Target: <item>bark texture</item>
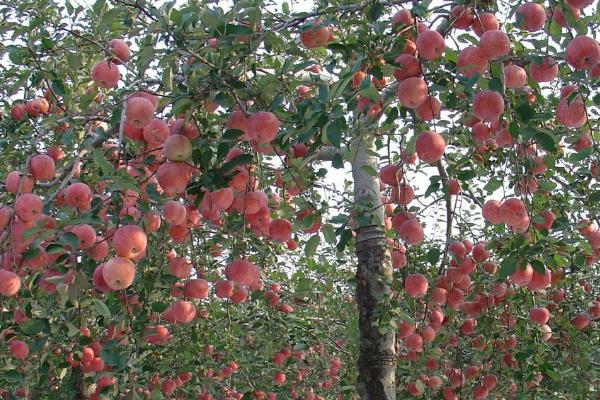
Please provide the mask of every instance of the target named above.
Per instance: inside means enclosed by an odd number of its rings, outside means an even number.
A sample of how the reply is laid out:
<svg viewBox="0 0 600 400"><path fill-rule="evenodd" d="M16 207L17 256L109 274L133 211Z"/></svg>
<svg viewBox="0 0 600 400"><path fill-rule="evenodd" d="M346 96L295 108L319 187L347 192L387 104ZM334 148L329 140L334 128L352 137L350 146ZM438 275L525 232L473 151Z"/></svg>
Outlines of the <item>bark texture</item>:
<svg viewBox="0 0 600 400"><path fill-rule="evenodd" d="M85 394L85 390L84 386L83 375L81 368L76 368L73 370L74 386L75 391L74 395L73 400L83 400L87 398L88 398Z"/></svg>
<svg viewBox="0 0 600 400"><path fill-rule="evenodd" d="M378 311L391 291L392 267L383 226L384 211L377 177L372 176L369 171L378 170L372 136L362 135L353 142L352 149L355 153L352 164L356 216L359 223L356 240L357 270L357 280L356 299L359 310L360 348L357 389L363 400L395 400L395 371L396 367L395 336L394 331L389 328L385 334L381 334L378 325Z"/></svg>

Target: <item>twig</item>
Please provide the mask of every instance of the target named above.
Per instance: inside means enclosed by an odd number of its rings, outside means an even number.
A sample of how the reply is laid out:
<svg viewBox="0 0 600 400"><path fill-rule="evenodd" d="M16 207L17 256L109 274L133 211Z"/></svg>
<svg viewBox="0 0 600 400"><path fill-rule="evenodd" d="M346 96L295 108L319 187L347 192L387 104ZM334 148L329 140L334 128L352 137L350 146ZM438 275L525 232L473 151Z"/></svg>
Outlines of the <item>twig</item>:
<svg viewBox="0 0 600 400"><path fill-rule="evenodd" d="M283 23L278 24L273 27L273 31L277 32L290 27L296 26L305 21L312 18L332 13L347 14L362 10L367 7L373 4L373 1L367 1L364 3L347 7L339 7L311 13L298 17L292 19ZM411 0L393 0L379 3L384 6L388 6L404 4L413 2Z"/></svg>
<svg viewBox="0 0 600 400"><path fill-rule="evenodd" d="M452 218L453 214L452 209L451 198L450 194L448 190L444 193L446 213L446 234L444 250L442 260L439 269L438 275L442 271L443 267L446 263L448 254L449 243L452 235ZM438 160L436 164L437 169L442 181L444 187L447 187L448 177L446 170L441 161L442 160Z"/></svg>
<svg viewBox="0 0 600 400"><path fill-rule="evenodd" d="M46 205L50 204L59 193L65 188L68 183L73 177L78 168L79 164L79 156L69 163L71 166L70 170L66 169L69 172L64 177L61 182L58 188L49 196L45 199L44 204Z"/></svg>

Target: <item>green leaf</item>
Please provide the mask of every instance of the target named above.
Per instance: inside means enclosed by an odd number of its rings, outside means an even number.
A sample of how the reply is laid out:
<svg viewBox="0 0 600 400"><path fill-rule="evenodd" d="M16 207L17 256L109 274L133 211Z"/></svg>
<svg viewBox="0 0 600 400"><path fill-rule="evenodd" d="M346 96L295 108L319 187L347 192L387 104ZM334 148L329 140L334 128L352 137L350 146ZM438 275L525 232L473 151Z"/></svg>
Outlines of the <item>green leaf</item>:
<svg viewBox="0 0 600 400"><path fill-rule="evenodd" d="M540 367L541 371L553 381L556 382L560 382L561 380L560 374L555 371L549 364L545 363Z"/></svg>
<svg viewBox="0 0 600 400"><path fill-rule="evenodd" d="M306 242L305 247L305 254L307 257L311 257L315 255L318 246L320 242L320 236L317 234L315 234Z"/></svg>
<svg viewBox="0 0 600 400"><path fill-rule="evenodd" d="M219 27L222 23L223 17L219 10L208 8L204 8L204 9L200 17L203 24L215 28Z"/></svg>
<svg viewBox="0 0 600 400"><path fill-rule="evenodd" d="M157 384L157 386L150 394L149 400L163 400L164 398L159 386Z"/></svg>
<svg viewBox="0 0 600 400"><path fill-rule="evenodd" d="M384 78L384 72L380 66L378 64L370 69L369 73L375 77L375 78L380 80Z"/></svg>
<svg viewBox="0 0 600 400"><path fill-rule="evenodd" d="M352 74L348 72L346 77L342 78L333 84L329 93L328 100L330 101L340 96L341 95L352 78Z"/></svg>
<svg viewBox="0 0 600 400"><path fill-rule="evenodd" d="M41 39L42 47L43 49L47 51L51 50L54 46L54 42L49 38L48 37L44 37Z"/></svg>
<svg viewBox="0 0 600 400"><path fill-rule="evenodd" d="M326 130L326 135L327 139L334 147L339 148L341 147L341 141L343 130L347 127L344 118L337 118L327 125Z"/></svg>
<svg viewBox="0 0 600 400"><path fill-rule="evenodd" d="M19 49L15 47L13 47L9 49L9 51L8 56L10 61L14 63L19 65L24 63L23 56L23 52Z"/></svg>
<svg viewBox="0 0 600 400"><path fill-rule="evenodd" d="M384 9L383 5L382 4L378 2L374 2L369 8L367 12L367 17L368 17L370 21L375 21L379 19L383 13Z"/></svg>
<svg viewBox="0 0 600 400"><path fill-rule="evenodd" d="M239 137L244 134L244 132L240 130L235 129L231 129L229 130L228 130L223 134L222 139L225 141L235 141L237 142L238 137Z"/></svg>
<svg viewBox="0 0 600 400"><path fill-rule="evenodd" d="M343 252L347 244L352 238L352 231L348 229L344 229L342 232L340 239L336 247L338 251Z"/></svg>
<svg viewBox="0 0 600 400"><path fill-rule="evenodd" d="M186 98L178 98L173 105L173 109L172 113L175 115L178 115L186 112L189 108L193 106L194 104L190 98L184 97Z"/></svg>
<svg viewBox="0 0 600 400"><path fill-rule="evenodd" d="M538 131L535 136L536 141L546 150L550 152L555 152L557 149L555 138L549 134L544 132Z"/></svg>
<svg viewBox="0 0 600 400"><path fill-rule="evenodd" d="M600 191L593 191L589 196L589 201L595 202L600 201Z"/></svg>
<svg viewBox="0 0 600 400"><path fill-rule="evenodd" d="M35 225L26 229L23 235L24 239L30 239L32 238L41 232L45 230L44 228L37 225Z"/></svg>
<svg viewBox="0 0 600 400"><path fill-rule="evenodd" d="M165 303L158 302L154 302L151 306L153 311L160 313L161 313L168 308L169 305Z"/></svg>
<svg viewBox="0 0 600 400"><path fill-rule="evenodd" d="M163 87L165 91L172 91L172 84L173 80L172 73L172 67L168 67L164 70L161 81Z"/></svg>
<svg viewBox="0 0 600 400"><path fill-rule="evenodd" d="M231 171L234 168L239 165L244 164L248 164L252 162L253 158L252 154L242 154L225 163L219 170L223 173L226 173Z"/></svg>
<svg viewBox="0 0 600 400"><path fill-rule="evenodd" d="M472 179L476 177L477 177L477 172L474 170L465 170L458 173L457 176L458 179L464 181Z"/></svg>
<svg viewBox="0 0 600 400"><path fill-rule="evenodd" d="M497 92L502 93L504 90L504 86L500 78L494 78L490 80L488 84L489 89Z"/></svg>
<svg viewBox="0 0 600 400"><path fill-rule="evenodd" d="M423 17L427 14L429 5L431 4L431 0L423 0L418 2L412 7L411 12L412 14L416 16Z"/></svg>
<svg viewBox="0 0 600 400"><path fill-rule="evenodd" d="M592 154L594 150L593 146L587 148L572 155L570 158L575 161L581 161L587 158Z"/></svg>
<svg viewBox="0 0 600 400"><path fill-rule="evenodd" d="M559 41L562 31L562 27L555 22L553 20L549 25L548 31L551 37L552 36L555 40L555 41Z"/></svg>
<svg viewBox="0 0 600 400"><path fill-rule="evenodd" d="M46 319L31 319L19 325L21 332L27 335L34 335L40 333L40 332L49 333L50 329L50 325Z"/></svg>
<svg viewBox="0 0 600 400"><path fill-rule="evenodd" d="M65 96L66 92L65 86L61 80L54 80L51 82L51 86L54 93L58 96Z"/></svg>
<svg viewBox="0 0 600 400"><path fill-rule="evenodd" d="M47 245L45 249L46 253L49 254L60 254L65 252L64 246L62 244L58 243L52 243L48 245Z"/></svg>
<svg viewBox="0 0 600 400"><path fill-rule="evenodd" d="M521 137L524 141L532 139L536 135L537 131L536 129L530 126L526 126L526 127L519 129L518 130L516 137L514 133L516 131L512 130L508 131L516 138Z"/></svg>
<svg viewBox="0 0 600 400"><path fill-rule="evenodd" d="M398 109L397 107L391 107L387 114L386 120L385 120L384 124L390 124L394 122L398 117L399 114Z"/></svg>
<svg viewBox="0 0 600 400"><path fill-rule="evenodd" d="M436 177L431 177L430 180L431 183L430 184L426 190L425 195L425 196L429 196L429 195L438 191L440 187L440 180L438 179L432 179Z"/></svg>
<svg viewBox="0 0 600 400"><path fill-rule="evenodd" d="M140 70L141 75L147 68L151 61L155 59L155 49L151 46L144 46L138 53L137 65L139 66Z"/></svg>
<svg viewBox="0 0 600 400"><path fill-rule="evenodd" d="M577 254L574 259L575 264L579 267L582 268L585 266L586 258L586 256L582 254Z"/></svg>
<svg viewBox="0 0 600 400"><path fill-rule="evenodd" d="M366 98L372 102L378 102L379 100L379 94L376 88L372 85L371 85L366 88L359 91L358 94Z"/></svg>
<svg viewBox="0 0 600 400"><path fill-rule="evenodd" d="M227 24L225 30L224 35L242 35L244 36L251 35L254 33L252 29L247 26L243 25Z"/></svg>
<svg viewBox="0 0 600 400"><path fill-rule="evenodd" d="M336 224L344 224L344 225L348 223L349 215L339 214L334 216L330 219L331 223Z"/></svg>
<svg viewBox="0 0 600 400"><path fill-rule="evenodd" d="M188 91L193 92L198 86L198 78L195 71L192 71L189 75L187 79Z"/></svg>
<svg viewBox="0 0 600 400"><path fill-rule="evenodd" d="M6 371L7 370L3 371L3 377L9 381L17 382L21 382L24 378L24 376L17 371L16 370L12 370Z"/></svg>
<svg viewBox="0 0 600 400"><path fill-rule="evenodd" d="M517 267L515 258L512 254L511 256L501 262L500 268L498 274L498 278L499 280L503 280L505 279L513 273L514 273Z"/></svg>
<svg viewBox="0 0 600 400"><path fill-rule="evenodd" d="M326 103L327 101L329 91L329 87L327 85L323 84L319 84L318 87L318 96L321 103Z"/></svg>
<svg viewBox="0 0 600 400"><path fill-rule="evenodd" d="M426 256L427 259L430 264L435 265L438 261L441 254L441 252L439 248L435 247L429 250Z"/></svg>
<svg viewBox="0 0 600 400"><path fill-rule="evenodd" d="M560 267L562 267L566 265L567 264L567 260L559 254L554 254L553 257L553 259L556 265Z"/></svg>
<svg viewBox="0 0 600 400"><path fill-rule="evenodd" d="M26 86L28 80L31 73L29 70L25 70L25 71L17 77L19 78L14 80L16 81L10 85L7 90L8 90L8 95L12 96L13 95L17 93L22 87Z"/></svg>
<svg viewBox="0 0 600 400"><path fill-rule="evenodd" d="M524 121L528 121L534 117L535 113L535 111L531 105L527 103L521 103L516 107L516 111L519 117Z"/></svg>
<svg viewBox="0 0 600 400"><path fill-rule="evenodd" d="M498 79L503 79L502 72L501 62L494 62L490 64L491 66L491 76Z"/></svg>
<svg viewBox="0 0 600 400"><path fill-rule="evenodd" d="M102 16L102 18L98 24L97 28L100 33L104 33L105 31L109 29L115 19L119 16L121 11L120 8L113 8L109 10Z"/></svg>
<svg viewBox="0 0 600 400"><path fill-rule="evenodd" d="M502 186L503 183L502 180L495 177L492 177L490 180L484 187L485 190L490 193L493 192Z"/></svg>
<svg viewBox="0 0 600 400"><path fill-rule="evenodd" d="M125 355L121 355L117 353L111 348L105 346L100 353L100 358L108 365L119 367L123 366L127 363L127 358Z"/></svg>
<svg viewBox="0 0 600 400"><path fill-rule="evenodd" d="M94 149L91 154L94 164L95 165L99 167L102 171L103 173L108 174L113 174L114 172L114 168L112 164L108 161L103 153L98 149Z"/></svg>
<svg viewBox="0 0 600 400"><path fill-rule="evenodd" d="M79 247L79 240L77 236L74 233L70 232L65 232L60 238L60 242L65 244L67 245L72 249L78 249Z"/></svg>
<svg viewBox="0 0 600 400"><path fill-rule="evenodd" d="M576 23L578 18L576 18L573 12L570 7L562 7L562 11L568 26L574 26ZM600 14L600 3L598 3L598 8L596 14L596 15Z"/></svg>
<svg viewBox="0 0 600 400"><path fill-rule="evenodd" d="M96 313L100 315L106 319L108 319L111 317L111 313L109 309L105 303L102 300L98 299L92 299L91 304L92 307Z"/></svg>
<svg viewBox="0 0 600 400"><path fill-rule="evenodd" d="M368 165L364 164L366 165L362 165L360 168L369 175L375 177L379 176L378 175L378 172L372 167Z"/></svg>
<svg viewBox="0 0 600 400"><path fill-rule="evenodd" d="M584 18L578 20L577 21L574 27L576 31L579 36L583 36L587 35L588 31L588 25L587 27L588 21Z"/></svg>
<svg viewBox="0 0 600 400"><path fill-rule="evenodd" d="M336 242L336 236L334 227L330 224L323 224L321 228L322 231L325 239L327 243L331 244L335 244Z"/></svg>
<svg viewBox="0 0 600 400"><path fill-rule="evenodd" d="M539 274L542 275L546 274L545 273L545 267L543 263L541 261L537 260L531 260L530 263L532 266L534 271Z"/></svg>
<svg viewBox="0 0 600 400"><path fill-rule="evenodd" d="M22 254L24 260L29 260L36 257L39 253L40 252L38 248L37 247L33 247L28 249Z"/></svg>
<svg viewBox="0 0 600 400"><path fill-rule="evenodd" d="M344 162L343 158L341 154L335 154L332 159L331 162L332 167L337 168L335 169L340 169L344 167Z"/></svg>
<svg viewBox="0 0 600 400"><path fill-rule="evenodd" d="M456 63L458 58L458 54L456 51L449 49L448 48L445 52L444 56L445 60L450 61L448 62Z"/></svg>
<svg viewBox="0 0 600 400"><path fill-rule="evenodd" d="M99 16L102 11L102 10L106 4L106 0L97 0L92 7L93 10L95 14Z"/></svg>

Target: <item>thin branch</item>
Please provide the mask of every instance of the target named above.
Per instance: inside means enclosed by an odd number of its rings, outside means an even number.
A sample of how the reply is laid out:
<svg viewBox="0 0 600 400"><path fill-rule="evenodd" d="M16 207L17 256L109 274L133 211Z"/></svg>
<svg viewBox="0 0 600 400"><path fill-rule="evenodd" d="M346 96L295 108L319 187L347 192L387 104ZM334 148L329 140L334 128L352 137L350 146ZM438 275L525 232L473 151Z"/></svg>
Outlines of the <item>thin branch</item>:
<svg viewBox="0 0 600 400"><path fill-rule="evenodd" d="M446 213L446 233L444 250L443 255L438 274L442 271L443 267L446 263L448 254L448 250L450 241L452 234L452 218L453 214L451 200L451 196L448 190L444 193ZM447 187L448 177L445 167L443 165L441 160L438 160L436 164L437 169L442 181L444 187Z"/></svg>
<svg viewBox="0 0 600 400"><path fill-rule="evenodd" d="M373 1L367 1L364 3L346 7L336 7L303 15L292 19L283 23L278 24L273 27L273 31L277 32L291 27L300 25L304 21L320 16L335 13L342 15L360 11L373 4ZM390 6L411 3L413 0L394 0L379 3L385 6Z"/></svg>

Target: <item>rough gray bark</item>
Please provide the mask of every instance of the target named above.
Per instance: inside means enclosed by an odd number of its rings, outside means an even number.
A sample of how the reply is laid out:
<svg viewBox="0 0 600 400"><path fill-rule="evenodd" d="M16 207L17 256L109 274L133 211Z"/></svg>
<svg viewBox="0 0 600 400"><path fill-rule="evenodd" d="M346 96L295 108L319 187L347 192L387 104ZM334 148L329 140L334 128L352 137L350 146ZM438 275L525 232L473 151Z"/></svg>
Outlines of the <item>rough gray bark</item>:
<svg viewBox="0 0 600 400"><path fill-rule="evenodd" d="M357 287L355 295L359 310L360 348L357 389L363 400L395 400L395 371L396 367L395 336L394 331L389 328L385 334L381 334L378 325L378 309L391 292L392 268L390 254L388 249L383 225L384 213L378 179L369 173L367 169L378 170L372 136L364 134L354 140L352 145L353 155L352 170L354 185L354 198L358 222L356 242L357 268ZM371 168L362 168L366 165Z"/></svg>

